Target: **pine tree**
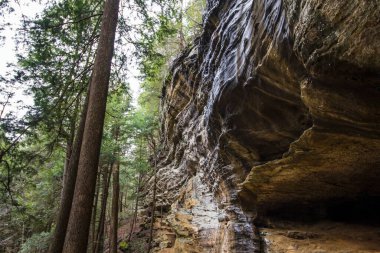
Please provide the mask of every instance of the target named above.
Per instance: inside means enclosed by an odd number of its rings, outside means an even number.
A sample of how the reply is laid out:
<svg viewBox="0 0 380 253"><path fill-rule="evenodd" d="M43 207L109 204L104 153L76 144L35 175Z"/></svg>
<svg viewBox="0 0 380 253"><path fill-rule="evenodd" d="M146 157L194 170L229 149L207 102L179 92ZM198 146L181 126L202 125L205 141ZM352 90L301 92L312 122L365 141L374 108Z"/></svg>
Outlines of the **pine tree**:
<svg viewBox="0 0 380 253"><path fill-rule="evenodd" d="M95 60L90 90L89 104L87 114L78 168L78 172L74 194L73 205L71 212L63 250L63 253L86 252L91 218L92 206L94 198L101 143L109 82L117 22L119 5L119 0L107 0L104 7L101 30L97 52Z"/></svg>

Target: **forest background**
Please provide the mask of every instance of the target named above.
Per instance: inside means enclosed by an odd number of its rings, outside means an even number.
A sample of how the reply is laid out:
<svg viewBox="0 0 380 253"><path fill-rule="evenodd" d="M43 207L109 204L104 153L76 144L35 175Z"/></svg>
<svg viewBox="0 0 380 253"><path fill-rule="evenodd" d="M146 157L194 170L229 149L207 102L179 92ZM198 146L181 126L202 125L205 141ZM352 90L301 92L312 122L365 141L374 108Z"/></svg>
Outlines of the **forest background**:
<svg viewBox="0 0 380 253"><path fill-rule="evenodd" d="M46 252L54 238L62 193L62 188L67 180L70 163L74 151L82 114L84 110L99 39L104 4L103 0L57 0L39 2L43 10L32 17L18 14L19 20L13 38L17 61L7 65L6 71L0 77L0 252ZM121 1L111 71L95 196L92 213L88 252L103 252L117 228L129 220L133 230L138 208L143 201L145 184L155 175L154 161L159 147L160 132L159 127L160 118L159 107L163 83L169 76L170 64L181 51L192 46L192 41L201 33L202 11L205 7L205 0L178 1L168 0ZM0 34L3 44L6 39L6 29L15 24L9 18L20 10L20 2L0 0L1 29ZM127 234L119 246L137 252L145 252L143 246L130 243L131 233ZM112 232L110 226L115 214L112 209L117 200L117 223Z"/></svg>

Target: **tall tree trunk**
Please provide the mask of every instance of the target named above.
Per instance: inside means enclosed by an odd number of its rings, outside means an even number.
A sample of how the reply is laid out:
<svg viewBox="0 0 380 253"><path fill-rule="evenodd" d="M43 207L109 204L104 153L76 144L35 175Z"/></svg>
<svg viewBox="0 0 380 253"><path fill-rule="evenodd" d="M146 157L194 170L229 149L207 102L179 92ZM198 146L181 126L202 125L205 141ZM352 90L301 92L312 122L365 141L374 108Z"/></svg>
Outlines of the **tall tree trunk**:
<svg viewBox="0 0 380 253"><path fill-rule="evenodd" d="M117 242L118 228L118 224L119 202L119 193L120 189L119 180L119 175L120 163L117 161L113 171L113 186L112 207L111 215L110 238L110 252L113 253L117 253L118 244Z"/></svg>
<svg viewBox="0 0 380 253"><path fill-rule="evenodd" d="M125 189L125 193L123 195L124 200L123 203L124 201L123 207L126 214L126 216L129 210L128 199L128 189L129 188Z"/></svg>
<svg viewBox="0 0 380 253"><path fill-rule="evenodd" d="M160 152L157 155L157 150L156 143L153 136L151 136L150 141L150 142L148 138L148 143L149 143L153 152L154 162L154 175L153 190L153 194L151 214L151 219L150 234L148 244L148 251L149 253L152 247L153 234L155 217L156 201L157 180L157 163Z"/></svg>
<svg viewBox="0 0 380 253"><path fill-rule="evenodd" d="M111 221L111 212L112 208L111 208L112 206L107 209L106 227L105 231L105 235L107 235L108 236L104 238L104 242L107 242L107 245L103 247L109 248L107 249L110 249L111 245L110 244L111 240L110 242L111 234L111 223L110 225Z"/></svg>
<svg viewBox="0 0 380 253"><path fill-rule="evenodd" d="M64 190L63 191L64 186L66 183L68 175L71 172L69 168L71 155L72 155L74 147L73 148L75 135L77 116L78 116L78 112L80 105L80 99L77 99L75 105L74 114L70 119L70 132L68 138L67 136L66 153L64 167L63 177L62 184L61 199L63 198ZM85 105L87 108L88 96L88 90L87 92L85 101ZM83 125L82 134L83 136L83 131L84 127ZM77 163L76 165L76 172L77 170Z"/></svg>
<svg viewBox="0 0 380 253"><path fill-rule="evenodd" d="M132 221L130 230L127 241L129 243L131 239L131 237L133 233L134 228L137 218L138 207L139 201L139 192L141 181L141 177L142 179L141 173L139 173L138 183L136 189L136 197L134 213Z"/></svg>
<svg viewBox="0 0 380 253"><path fill-rule="evenodd" d="M111 173L111 169L113 165L111 164L110 168L106 167L103 177L103 187L102 198L100 214L99 221L98 229L96 234L94 246L94 253L100 253L103 251L104 239L103 241L104 233L105 222L107 203L108 195Z"/></svg>
<svg viewBox="0 0 380 253"><path fill-rule="evenodd" d="M63 251L65 253L86 252L88 241L89 230L91 221L92 206L94 197L98 165L104 122L109 82L117 22L118 18L119 0L108 0L105 2L99 41L94 66L90 91L89 104L86 120L80 157L73 201L73 207L71 211Z"/></svg>
<svg viewBox="0 0 380 253"><path fill-rule="evenodd" d="M150 230L150 234L148 244L148 252L150 252L152 247L153 235L154 225L155 217L156 199L156 195L157 177L157 157L155 154L154 171L154 176L153 191L153 195L151 213L151 219Z"/></svg>
<svg viewBox="0 0 380 253"><path fill-rule="evenodd" d="M139 155L139 170L138 181L136 189L136 197L135 208L132 222L130 231L127 242L129 243L130 242L137 219L137 215L139 199L139 191L142 178L141 169L142 151L142 142L143 140L141 134L140 136Z"/></svg>
<svg viewBox="0 0 380 253"><path fill-rule="evenodd" d="M98 173L97 180L95 198L93 207L92 220L91 227L91 231L90 235L89 240L90 245L89 246L87 252L91 253L94 251L96 236L96 220L98 203L100 188L100 177L101 173ZM100 171L100 168L99 169Z"/></svg>
<svg viewBox="0 0 380 253"><path fill-rule="evenodd" d="M66 145L66 150L64 168L63 173L62 184L61 199L63 198L63 194L64 194L63 188L66 183L68 175L68 169L69 165L70 157L72 153L73 145L73 141L74 135L72 130L70 134L71 135L67 138ZM75 133L75 128L74 131Z"/></svg>
<svg viewBox="0 0 380 253"><path fill-rule="evenodd" d="M123 210L123 193L124 192L120 191L120 195L119 208L119 214L121 214Z"/></svg>
<svg viewBox="0 0 380 253"><path fill-rule="evenodd" d="M79 125L77 131L74 143L70 157L69 162L65 170L64 183L61 196L61 200L59 209L57 217L56 226L52 242L49 248L49 253L61 253L63 248L68 224L70 215L75 187L77 176L79 160L83 138L84 130L88 107L90 92L90 85L89 85L85 101L83 107Z"/></svg>
<svg viewBox="0 0 380 253"><path fill-rule="evenodd" d="M64 186L67 180L67 178L69 170L68 168L70 163L70 158L74 147L73 146L75 136L76 124L78 113L79 108L80 110L80 99L76 99L74 113L70 119L70 131L67 140L66 154L64 166L63 180L61 181L63 182L62 186ZM85 102L86 106L87 106L86 102L87 104L88 90L87 92ZM60 194L63 194L63 190L62 188L62 193Z"/></svg>

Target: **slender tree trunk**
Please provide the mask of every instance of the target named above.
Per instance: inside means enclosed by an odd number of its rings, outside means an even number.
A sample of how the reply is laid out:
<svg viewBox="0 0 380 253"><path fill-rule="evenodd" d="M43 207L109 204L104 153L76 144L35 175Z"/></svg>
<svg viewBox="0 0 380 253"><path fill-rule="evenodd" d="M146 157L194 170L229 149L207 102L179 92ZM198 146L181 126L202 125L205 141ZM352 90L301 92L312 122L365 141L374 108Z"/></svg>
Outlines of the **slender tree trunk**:
<svg viewBox="0 0 380 253"><path fill-rule="evenodd" d="M100 177L101 173L98 173L97 180L96 188L95 199L93 207L92 219L91 230L89 241L90 244L88 248L87 252L91 253L94 251L96 236L96 220L98 203L100 188ZM100 171L100 168L99 169Z"/></svg>
<svg viewBox="0 0 380 253"><path fill-rule="evenodd" d="M62 184L61 199L63 198L63 194L64 194L63 188L66 183L68 175L68 169L71 153L72 155L73 144L73 140L70 135L67 140L66 143L66 149L65 160L63 173Z"/></svg>
<svg viewBox="0 0 380 253"><path fill-rule="evenodd" d="M118 228L118 224L119 202L119 193L120 189L119 180L119 175L120 163L116 161L116 166L114 166L113 175L113 186L112 207L111 213L110 240L110 253L117 253L118 244L117 242Z"/></svg>
<svg viewBox="0 0 380 253"><path fill-rule="evenodd" d="M186 44L185 39L183 27L184 27L183 22L183 0L181 0L180 3L181 8L180 11L180 26L179 33L180 45L180 49L183 50L184 50Z"/></svg>
<svg viewBox="0 0 380 253"><path fill-rule="evenodd" d="M124 195L124 207L123 205L125 213L127 214L129 210L128 199L128 189L126 189Z"/></svg>
<svg viewBox="0 0 380 253"><path fill-rule="evenodd" d="M103 178L103 187L102 198L100 215L99 220L98 230L96 235L96 239L94 245L94 253L100 253L103 251L104 239L103 241L104 233L105 222L107 203L109 186L110 182L112 164L110 167L106 167Z"/></svg>
<svg viewBox="0 0 380 253"><path fill-rule="evenodd" d="M83 107L80 122L77 131L74 143L68 165L65 170L64 183L61 196L61 200L59 209L57 217L56 226L52 242L49 249L49 253L61 253L64 245L65 237L70 215L75 187L77 177L79 158L81 150L82 143L89 100L90 92L90 85L89 85L85 101Z"/></svg>
<svg viewBox="0 0 380 253"><path fill-rule="evenodd" d="M133 233L134 227L136 223L137 219L138 206L139 202L139 192L141 181L141 177L142 179L141 173L139 173L138 183L136 189L136 199L135 204L134 213L132 221L130 230L127 241L129 243L131 239L131 237Z"/></svg>
<svg viewBox="0 0 380 253"><path fill-rule="evenodd" d="M21 245L24 244L25 238L25 224L23 221L22 226L22 232Z"/></svg>
<svg viewBox="0 0 380 253"><path fill-rule="evenodd" d="M119 208L119 214L121 214L123 210L123 193L124 192L120 191L120 195Z"/></svg>
<svg viewBox="0 0 380 253"><path fill-rule="evenodd" d="M63 251L65 253L86 252L88 241L89 230L91 221L92 206L94 198L95 189L103 129L107 98L114 44L118 16L119 0L107 0L104 5L104 9L98 47L93 70L88 109L86 120L80 157L73 201L73 207L71 211Z"/></svg>
<svg viewBox="0 0 380 253"><path fill-rule="evenodd" d="M151 214L151 220L150 233L148 245L148 252L150 252L152 247L153 236L154 224L155 217L156 199L156 195L157 177L157 157L155 154L154 171L154 177L153 192L153 196Z"/></svg>
<svg viewBox="0 0 380 253"><path fill-rule="evenodd" d="M103 249L103 251L105 247L106 248L110 249L110 231L111 233L110 226L111 215L112 203L112 199L111 202L111 206L108 204L106 211L105 227L104 234L104 238L103 243L104 241ZM105 244L107 241L107 245ZM101 252L103 252L102 250ZM111 173L112 175L112 172Z"/></svg>
<svg viewBox="0 0 380 253"><path fill-rule="evenodd" d="M132 222L130 231L127 242L129 243L130 242L137 219L138 206L139 200L139 191L142 178L141 169L142 150L142 136L140 136L139 155L139 172L138 181L136 189L136 197L135 208Z"/></svg>
<svg viewBox="0 0 380 253"><path fill-rule="evenodd" d="M110 244L111 240L110 242L111 234L111 216L112 204L107 210L107 215L106 224L107 224L106 226L105 235L107 235L107 236L104 241L107 242L107 247L109 250L111 246Z"/></svg>
<svg viewBox="0 0 380 253"><path fill-rule="evenodd" d="M64 194L63 188L66 183L68 175L70 171L69 167L71 155L74 147L73 146L75 135L77 116L77 112L79 109L79 105L80 101L81 100L77 99L75 107L74 114L70 119L70 131L69 135L67 139L66 153L64 166L64 170L62 184L61 199L63 198L63 194ZM87 95L86 93L86 101L87 99L88 93Z"/></svg>

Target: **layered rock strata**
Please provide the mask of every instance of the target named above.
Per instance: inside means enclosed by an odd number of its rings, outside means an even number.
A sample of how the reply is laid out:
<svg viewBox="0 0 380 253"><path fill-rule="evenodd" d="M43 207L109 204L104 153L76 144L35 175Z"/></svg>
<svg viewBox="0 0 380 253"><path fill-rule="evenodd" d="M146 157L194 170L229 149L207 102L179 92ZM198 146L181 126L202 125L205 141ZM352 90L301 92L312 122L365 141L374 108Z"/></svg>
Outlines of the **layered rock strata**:
<svg viewBox="0 0 380 253"><path fill-rule="evenodd" d="M341 250L318 242L318 238L329 235L309 236L308 240L316 240L313 249L298 246L292 251L285 245L294 245L294 239L287 234L294 227L301 234L315 233L298 229L306 222L317 223L323 219L343 222L342 228L353 222L375 222L380 211L380 65L380 3L376 0L238 0L226 1L209 0L204 15L203 32L191 48L182 53L173 64L171 76L163 88L162 113L162 146L158 168L158 210L165 210L163 217L157 223L155 251L162 252L301 252L335 252ZM379 242L363 248L359 241L355 249L371 252L380 251ZM280 226L284 220L293 220L297 225ZM291 239L276 244L284 235ZM271 227L259 230L257 226ZM159 233L163 225L166 232ZM281 245L271 249L272 244Z"/></svg>

